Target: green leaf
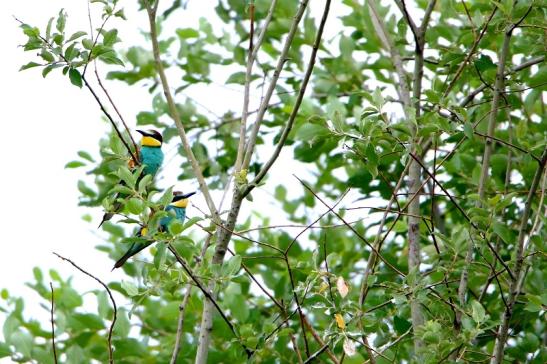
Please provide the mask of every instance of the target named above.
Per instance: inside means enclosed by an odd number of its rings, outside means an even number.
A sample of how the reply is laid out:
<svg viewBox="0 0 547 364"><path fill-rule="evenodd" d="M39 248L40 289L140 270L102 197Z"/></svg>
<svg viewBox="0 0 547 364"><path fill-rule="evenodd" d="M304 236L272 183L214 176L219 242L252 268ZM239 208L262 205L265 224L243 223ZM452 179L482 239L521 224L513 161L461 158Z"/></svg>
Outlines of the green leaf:
<svg viewBox="0 0 547 364"><path fill-rule="evenodd" d="M510 229L508 229L506 225L496 221L493 225L492 229L505 243L510 244L514 242L512 238L512 235Z"/></svg>
<svg viewBox="0 0 547 364"><path fill-rule="evenodd" d="M496 69L497 67L489 56L483 55L481 55L479 59L475 60L474 64L481 73L489 69Z"/></svg>
<svg viewBox="0 0 547 364"><path fill-rule="evenodd" d="M102 319L108 319L111 311L111 308L109 300L105 291L101 291L97 293L98 313Z"/></svg>
<svg viewBox="0 0 547 364"><path fill-rule="evenodd" d="M59 12L57 21L56 25L56 29L61 33L63 33L65 28L66 22L66 14L62 8Z"/></svg>
<svg viewBox="0 0 547 364"><path fill-rule="evenodd" d="M20 328L20 321L13 315L9 315L5 320L3 326L3 331L4 341L5 339L7 343L10 343L12 334L16 331L19 326Z"/></svg>
<svg viewBox="0 0 547 364"><path fill-rule="evenodd" d="M158 202L161 206L166 206L170 204L173 198L173 186L172 186L167 189Z"/></svg>
<svg viewBox="0 0 547 364"><path fill-rule="evenodd" d="M103 44L106 46L112 46L115 42L116 44L117 38L118 30L116 29L112 29L112 30L103 32Z"/></svg>
<svg viewBox="0 0 547 364"><path fill-rule="evenodd" d="M82 45L83 45L85 49L90 50L93 48L93 44L94 44L93 40L88 38L84 38L86 39L82 39Z"/></svg>
<svg viewBox="0 0 547 364"><path fill-rule="evenodd" d="M18 331L13 333L11 337L11 342L15 347L16 351L22 354L28 358L30 358L33 345L33 340L32 336L28 333L23 331Z"/></svg>
<svg viewBox="0 0 547 364"><path fill-rule="evenodd" d="M136 182L136 178L126 166L121 166L118 170L117 172L117 176L131 188L135 189Z"/></svg>
<svg viewBox="0 0 547 364"><path fill-rule="evenodd" d="M42 50L41 54L40 52L40 57L46 61L50 63L55 61L55 57L49 52L45 50Z"/></svg>
<svg viewBox="0 0 547 364"><path fill-rule="evenodd" d="M232 276L236 274L240 270L241 266L242 259L240 255L236 255L231 257L228 261L223 264L223 275L228 276Z"/></svg>
<svg viewBox="0 0 547 364"><path fill-rule="evenodd" d="M483 307L478 301L474 300L471 302L472 312L472 317L475 322L479 324L483 322L485 318L485 311Z"/></svg>
<svg viewBox="0 0 547 364"><path fill-rule="evenodd" d="M118 311L116 324L114 328L114 334L118 337L127 337L129 334L131 328L131 324L127 316L127 310L123 308L119 308Z"/></svg>
<svg viewBox="0 0 547 364"><path fill-rule="evenodd" d="M80 73L77 69L71 68L69 70L69 77L72 84L80 88L83 86L82 78Z"/></svg>
<svg viewBox="0 0 547 364"><path fill-rule="evenodd" d="M35 67L42 66L41 64L34 62L30 62L22 66L20 66L22 67L18 70L21 71Z"/></svg>
<svg viewBox="0 0 547 364"><path fill-rule="evenodd" d="M464 133L466 137L470 140L473 140L474 133L473 126L470 122L466 122L464 125Z"/></svg>
<svg viewBox="0 0 547 364"><path fill-rule="evenodd" d="M126 207L129 211L131 213L135 215L138 215L143 212L145 206L142 200L138 198L131 198L126 202Z"/></svg>
<svg viewBox="0 0 547 364"><path fill-rule="evenodd" d="M151 175L145 175L141 180L138 185L138 191L140 194L144 193L147 187L150 186L153 179L153 176Z"/></svg>
<svg viewBox="0 0 547 364"><path fill-rule="evenodd" d="M10 346L5 343L0 341L0 358L4 357L11 356L12 352L11 351Z"/></svg>
<svg viewBox="0 0 547 364"><path fill-rule="evenodd" d="M91 162L95 162L95 161L88 152L82 151L78 151L77 154L82 158L87 160Z"/></svg>
<svg viewBox="0 0 547 364"><path fill-rule="evenodd" d="M66 164L64 168L67 169L69 169L81 167L86 165L86 164L80 161L71 161Z"/></svg>
<svg viewBox="0 0 547 364"><path fill-rule="evenodd" d="M296 133L296 137L300 140L311 143L317 139L330 135L330 130L323 126L316 124L312 124L308 123L301 126Z"/></svg>
<svg viewBox="0 0 547 364"><path fill-rule="evenodd" d="M77 39L83 36L87 35L87 33L83 31L77 31L68 38L66 42L68 43Z"/></svg>
<svg viewBox="0 0 547 364"><path fill-rule="evenodd" d="M228 77L228 79L224 82L227 84L233 83L234 84L241 84L241 85L245 84L246 76L245 72L236 72Z"/></svg>
<svg viewBox="0 0 547 364"><path fill-rule="evenodd" d="M138 295L139 293L138 289L132 282L128 281L122 281L121 286L125 291L128 295L132 297Z"/></svg>
<svg viewBox="0 0 547 364"><path fill-rule="evenodd" d="M169 232L173 235L179 235L183 230L183 224L180 220L176 219L173 219L169 225L168 228Z"/></svg>
<svg viewBox="0 0 547 364"><path fill-rule="evenodd" d="M196 30L192 28L180 28L176 30L176 34L177 34L179 38L183 39L198 38L199 36L199 32Z"/></svg>

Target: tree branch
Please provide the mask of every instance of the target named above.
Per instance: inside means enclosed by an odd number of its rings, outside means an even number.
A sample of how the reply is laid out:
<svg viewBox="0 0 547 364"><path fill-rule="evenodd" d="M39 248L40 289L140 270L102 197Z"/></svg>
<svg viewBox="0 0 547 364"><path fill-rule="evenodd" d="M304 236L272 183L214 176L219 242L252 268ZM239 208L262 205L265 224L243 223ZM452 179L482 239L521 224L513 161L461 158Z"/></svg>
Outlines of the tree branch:
<svg viewBox="0 0 547 364"><path fill-rule="evenodd" d="M399 90L404 106L407 107L411 105L410 94L407 82L406 72L403 66L403 61L399 52L394 45L386 28L385 25L379 15L376 5L376 0L371 0L366 2L371 12L371 17L373 25L379 38L385 49L389 52L399 80Z"/></svg>
<svg viewBox="0 0 547 364"><path fill-rule="evenodd" d="M185 288L185 293L182 301L179 307L179 314L177 322L177 331L175 343L171 359L170 364L175 364L179 353L181 348L182 340L183 329L185 316L186 308L191 295L192 289L192 284L188 282ZM196 257L196 266L199 266L204 256L209 245L213 235L209 234L206 239L200 253L199 257Z"/></svg>
<svg viewBox="0 0 547 364"><path fill-rule="evenodd" d="M502 322L498 330L493 352L493 356L490 363L493 364L500 364L503 360L505 344L508 336L509 324L513 314L513 309L517 298L520 293L521 286L524 280L524 273L523 269L525 256L524 255L524 245L525 239L528 234L528 222L531 211L532 203L537 190L547 162L547 148L545 148L540 162L533 178L522 215L518 238L518 242L516 254L516 261L514 271L514 277L511 282L509 290L509 297L507 301L507 306L502 317Z"/></svg>
<svg viewBox="0 0 547 364"><path fill-rule="evenodd" d="M221 221L204 178L199 163L195 157L191 148L190 142L187 136L183 125L175 102L172 95L162 61L161 56L156 28L156 12L159 4L159 0L155 0L153 9L150 5L149 0L144 0L148 16L150 28L150 36L153 48L153 53L157 71L160 78L164 94L166 98L171 116L174 121L186 154L199 185L211 214L214 221Z"/></svg>
<svg viewBox="0 0 547 364"><path fill-rule="evenodd" d="M51 330L52 344L52 348L54 359L54 363L57 364L58 362L55 340L55 331L54 310L54 292L52 284L52 282L50 282L51 298L51 308L50 312Z"/></svg>
<svg viewBox="0 0 547 364"><path fill-rule="evenodd" d="M113 330L117 319L117 306L112 294L111 290L109 288L105 283L95 276L84 270L71 260L62 256L57 253L53 252L54 255L63 260L68 262L77 269L81 272L88 276L92 278L104 287L107 292L112 303L113 309L113 317L108 333L107 343L108 345L109 363L112 364L114 363L112 341Z"/></svg>
<svg viewBox="0 0 547 364"><path fill-rule="evenodd" d="M214 306L228 326L233 334L238 340L238 341L245 351L250 359L253 352L243 343L234 326L219 305L213 297L211 293L202 284L192 272L189 266L172 245L169 242L168 248L174 256L181 266L185 272L189 275L192 280L205 296Z"/></svg>
<svg viewBox="0 0 547 364"><path fill-rule="evenodd" d="M271 81L265 94L256 117L247 145L243 162L242 169L247 169L250 164L256 141L261 124L272 96L285 63L288 59L288 54L290 49L299 24L310 0L302 0L292 22L291 26L280 55Z"/></svg>
<svg viewBox="0 0 547 364"><path fill-rule="evenodd" d="M545 56L539 56L526 61L519 65L511 69L503 75L506 77L524 69L528 68L532 66L540 63L545 60ZM484 91L488 87L483 84L476 89L468 94L459 104L460 107L465 107L480 93Z"/></svg>
<svg viewBox="0 0 547 364"><path fill-rule="evenodd" d="M331 0L326 0L322 18L316 36L312 51L310 57L307 69L300 88L294 105L288 120L283 130L280 138L275 150L269 160L264 165L254 179L243 192L244 197L251 192L253 188L257 186L267 173L279 156L282 149L294 124L295 119L298 114L307 86L313 71L318 51L321 41L324 29L328 16L330 8Z"/></svg>
<svg viewBox="0 0 547 364"><path fill-rule="evenodd" d="M253 9L251 17L251 29L249 37L249 45L247 65L245 77L244 96L243 109L241 117L240 133L240 137L239 141L235 167L235 172L239 173L242 167L245 150L247 126L247 120L249 113L248 111L250 99L250 85L252 81L252 69L260 48L264 40L267 29L272 19L277 2L277 0L273 0L270 5L263 27L259 35L256 45L253 46L254 26L254 2L250 5Z"/></svg>

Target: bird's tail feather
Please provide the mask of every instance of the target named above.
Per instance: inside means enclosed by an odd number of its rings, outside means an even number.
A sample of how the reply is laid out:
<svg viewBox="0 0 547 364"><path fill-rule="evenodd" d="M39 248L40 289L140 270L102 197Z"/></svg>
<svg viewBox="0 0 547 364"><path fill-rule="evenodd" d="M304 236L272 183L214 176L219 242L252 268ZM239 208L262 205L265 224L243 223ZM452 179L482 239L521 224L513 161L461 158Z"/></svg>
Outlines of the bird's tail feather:
<svg viewBox="0 0 547 364"><path fill-rule="evenodd" d="M150 245L151 245L151 242L147 243L142 243L138 242L140 243L133 243L127 252L117 261L112 269L113 270L117 268L120 268L129 258L143 250Z"/></svg>
<svg viewBox="0 0 547 364"><path fill-rule="evenodd" d="M108 212L104 213L103 217L100 223L97 228L100 228L105 222L110 220L115 214L121 210L122 206L123 205L119 202L115 202L112 207L112 211L114 212Z"/></svg>

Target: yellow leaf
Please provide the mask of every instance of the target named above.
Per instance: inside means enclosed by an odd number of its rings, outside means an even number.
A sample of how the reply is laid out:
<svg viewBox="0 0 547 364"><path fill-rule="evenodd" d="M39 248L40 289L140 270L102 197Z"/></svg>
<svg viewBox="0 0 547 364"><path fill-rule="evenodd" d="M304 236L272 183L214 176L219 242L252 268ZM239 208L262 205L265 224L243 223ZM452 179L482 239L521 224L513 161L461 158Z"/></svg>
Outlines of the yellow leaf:
<svg viewBox="0 0 547 364"><path fill-rule="evenodd" d="M343 317L340 313L336 313L338 314L335 314L335 318L337 325L339 329L344 330L345 328L345 322Z"/></svg>
<svg viewBox="0 0 547 364"><path fill-rule="evenodd" d="M337 289L342 298L343 298L347 295L349 291L349 287L345 281L343 277L339 276L336 283Z"/></svg>
<svg viewBox="0 0 547 364"><path fill-rule="evenodd" d="M322 282L319 288L319 289L318 293L321 294L328 288L328 284L326 282Z"/></svg>

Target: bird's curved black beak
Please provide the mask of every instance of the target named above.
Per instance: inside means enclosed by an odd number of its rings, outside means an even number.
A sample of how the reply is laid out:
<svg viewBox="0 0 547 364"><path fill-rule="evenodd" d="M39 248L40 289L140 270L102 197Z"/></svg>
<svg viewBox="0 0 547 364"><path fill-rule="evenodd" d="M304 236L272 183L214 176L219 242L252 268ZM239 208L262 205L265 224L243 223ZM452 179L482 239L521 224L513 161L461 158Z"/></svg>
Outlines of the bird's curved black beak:
<svg viewBox="0 0 547 364"><path fill-rule="evenodd" d="M185 194L181 197L185 199L190 197L196 194L198 192L196 191L192 192L191 192L187 194Z"/></svg>
<svg viewBox="0 0 547 364"><path fill-rule="evenodd" d="M136 130L137 132L144 136L149 136L149 135L146 131L140 130Z"/></svg>

